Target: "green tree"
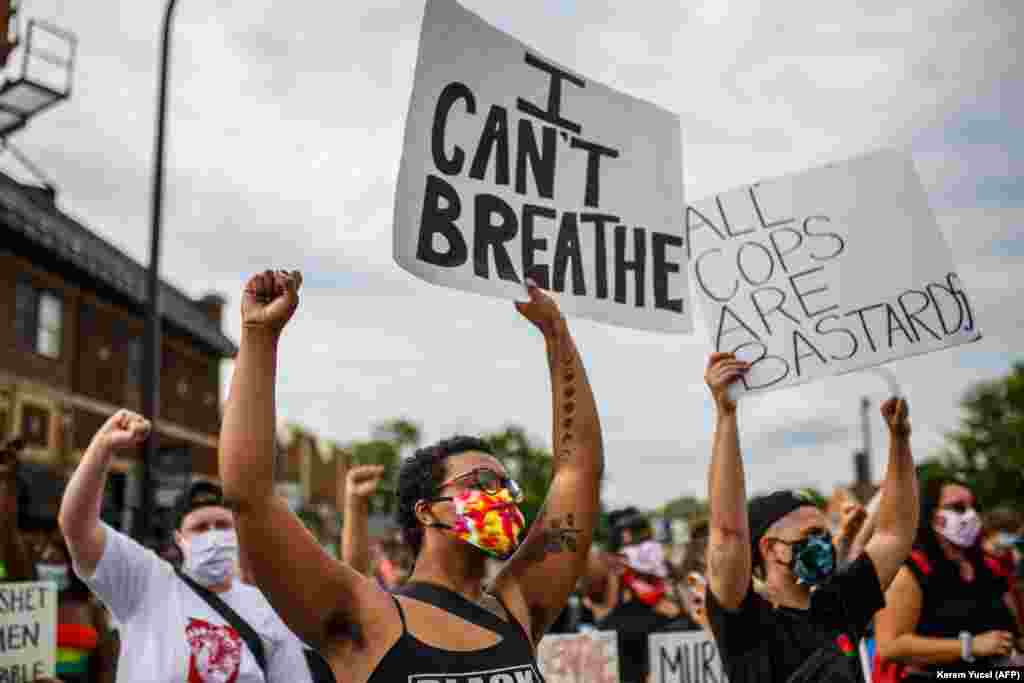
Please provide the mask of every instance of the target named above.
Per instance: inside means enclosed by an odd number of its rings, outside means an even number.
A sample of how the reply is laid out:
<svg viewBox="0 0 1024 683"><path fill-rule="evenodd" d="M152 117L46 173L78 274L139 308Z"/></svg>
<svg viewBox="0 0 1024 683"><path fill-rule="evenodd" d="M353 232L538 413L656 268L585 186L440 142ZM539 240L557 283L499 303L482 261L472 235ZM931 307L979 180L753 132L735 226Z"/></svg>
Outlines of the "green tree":
<svg viewBox="0 0 1024 683"><path fill-rule="evenodd" d="M524 500L520 507L523 512L528 528L537 517L546 497L553 474L553 462L551 452L531 441L523 428L518 426L507 426L502 431L486 434L482 438L490 444L496 455L506 466L513 477L520 483L524 491ZM594 539L601 544L608 538L608 527L606 511L602 503L601 516Z"/></svg>
<svg viewBox="0 0 1024 683"><path fill-rule="evenodd" d="M385 466L383 484L371 500L371 512L393 514L395 500L394 491L403 448L417 446L421 439L421 431L417 424L405 418L397 418L380 423L372 429L373 438L366 441L355 442L351 446L353 464L363 465L368 464Z"/></svg>
<svg viewBox="0 0 1024 683"><path fill-rule="evenodd" d="M960 473L986 507L1006 506L1020 510L1024 505L1020 492L1024 490L1024 363L1017 363L1006 377L996 380L975 384L965 394L961 402L963 412L960 427L946 435L947 446L938 458L930 460L922 465L922 477Z"/></svg>
<svg viewBox="0 0 1024 683"><path fill-rule="evenodd" d="M708 513L708 506L707 502L692 495L685 495L670 501L663 506L659 511L662 516L670 518L681 518L691 521L702 517L706 517Z"/></svg>

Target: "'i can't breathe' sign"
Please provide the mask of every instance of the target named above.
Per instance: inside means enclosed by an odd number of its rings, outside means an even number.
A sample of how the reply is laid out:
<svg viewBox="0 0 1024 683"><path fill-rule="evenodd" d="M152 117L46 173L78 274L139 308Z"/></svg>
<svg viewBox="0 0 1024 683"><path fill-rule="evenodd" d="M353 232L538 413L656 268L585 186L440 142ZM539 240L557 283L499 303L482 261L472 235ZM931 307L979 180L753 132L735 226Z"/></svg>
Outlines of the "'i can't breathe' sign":
<svg viewBox="0 0 1024 683"><path fill-rule="evenodd" d="M455 0L427 0L397 188L394 219L394 258L400 266L427 282L506 299L524 299L523 282L529 276L543 288L559 293L559 304L564 312L624 327L678 333L693 330L683 239L682 143L678 116L571 72L462 8Z"/></svg>
<svg viewBox="0 0 1024 683"><path fill-rule="evenodd" d="M974 341L982 338L974 310L954 266L952 252L942 237L910 157L898 150L883 150L847 161L725 192L690 205L685 213L686 250L695 287L714 350L732 352L754 364L739 386L740 392L780 388Z"/></svg>

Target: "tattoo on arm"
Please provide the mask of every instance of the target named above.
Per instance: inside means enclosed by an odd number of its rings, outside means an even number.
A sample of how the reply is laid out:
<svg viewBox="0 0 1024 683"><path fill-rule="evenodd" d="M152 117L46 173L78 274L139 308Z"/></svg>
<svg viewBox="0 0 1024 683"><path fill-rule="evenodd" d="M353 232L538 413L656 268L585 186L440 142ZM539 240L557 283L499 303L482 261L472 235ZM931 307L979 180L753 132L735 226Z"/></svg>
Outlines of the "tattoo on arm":
<svg viewBox="0 0 1024 683"><path fill-rule="evenodd" d="M564 552L576 552L578 545L577 537L581 530L575 526L574 513L569 513L566 518L564 526L561 518L554 518L549 521L549 528L542 530L538 536L525 549L525 561L532 563L539 563L544 561L548 556Z"/></svg>
<svg viewBox="0 0 1024 683"><path fill-rule="evenodd" d="M720 576L726 559L726 553L723 548L716 545L711 545L709 552L709 561L710 575Z"/></svg>
<svg viewBox="0 0 1024 683"><path fill-rule="evenodd" d="M576 354L568 335L562 334L554 343L556 357L562 363L552 362L552 368L555 379L556 403L556 424L561 428L561 435L556 446L556 466L567 462L572 459L575 438L573 429L576 409L577 375L575 368Z"/></svg>

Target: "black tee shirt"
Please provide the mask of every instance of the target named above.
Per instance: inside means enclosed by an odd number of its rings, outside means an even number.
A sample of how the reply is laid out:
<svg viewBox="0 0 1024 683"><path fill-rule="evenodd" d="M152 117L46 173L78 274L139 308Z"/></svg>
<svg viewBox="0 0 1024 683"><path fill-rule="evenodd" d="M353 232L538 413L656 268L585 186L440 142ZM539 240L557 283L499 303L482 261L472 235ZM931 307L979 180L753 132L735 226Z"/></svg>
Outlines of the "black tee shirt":
<svg viewBox="0 0 1024 683"><path fill-rule="evenodd" d="M808 611L785 607L775 608L750 587L740 607L734 611L723 608L709 589L706 600L710 624L730 683L788 683L826 681L839 683L863 681L858 655L857 646L875 613L884 606L884 597L874 565L866 554L862 555L813 592Z"/></svg>
<svg viewBox="0 0 1024 683"><path fill-rule="evenodd" d="M653 608L636 599L618 605L603 619L596 624L598 631L617 631L620 679L624 683L644 683L649 668L648 637L650 633L672 630L688 630L695 626L688 618L663 616Z"/></svg>

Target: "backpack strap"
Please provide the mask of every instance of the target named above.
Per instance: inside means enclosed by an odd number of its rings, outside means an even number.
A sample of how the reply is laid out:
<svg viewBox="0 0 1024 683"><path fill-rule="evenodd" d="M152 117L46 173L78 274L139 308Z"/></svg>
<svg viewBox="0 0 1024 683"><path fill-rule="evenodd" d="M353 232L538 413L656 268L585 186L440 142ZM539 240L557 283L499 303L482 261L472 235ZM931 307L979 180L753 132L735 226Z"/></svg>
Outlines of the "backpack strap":
<svg viewBox="0 0 1024 683"><path fill-rule="evenodd" d="M267 666L266 657L261 639L252 627L245 621L225 602L215 593L198 583L178 568L174 570L182 580L198 595L202 598L238 632L254 656L261 671L266 674Z"/></svg>
<svg viewBox="0 0 1024 683"><path fill-rule="evenodd" d="M911 553L905 564L912 572L923 591L934 570L933 566L925 551L919 548L914 548Z"/></svg>

